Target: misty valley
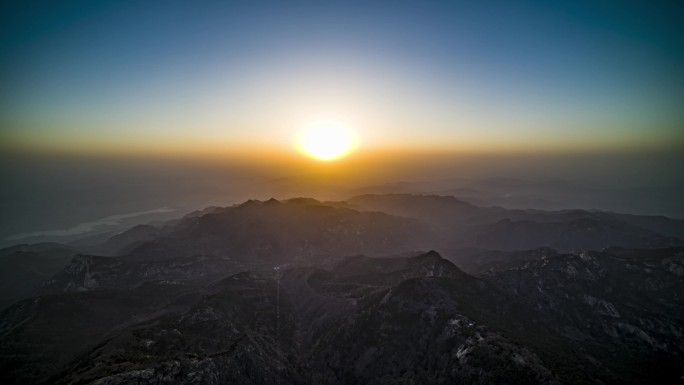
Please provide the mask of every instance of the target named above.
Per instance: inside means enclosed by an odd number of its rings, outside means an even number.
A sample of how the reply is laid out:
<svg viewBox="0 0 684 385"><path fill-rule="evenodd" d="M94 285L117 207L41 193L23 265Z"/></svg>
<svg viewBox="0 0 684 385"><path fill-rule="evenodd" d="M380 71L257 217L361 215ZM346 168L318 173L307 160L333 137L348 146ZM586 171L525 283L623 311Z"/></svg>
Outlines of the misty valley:
<svg viewBox="0 0 684 385"><path fill-rule="evenodd" d="M117 234L77 241L20 244L0 250L0 381L4 384L549 384L679 384L684 373L684 220L592 210L542 210L479 206L451 196L408 194L367 194L340 201L321 201L310 198L251 200L228 207L210 207L160 223L135 225Z"/></svg>

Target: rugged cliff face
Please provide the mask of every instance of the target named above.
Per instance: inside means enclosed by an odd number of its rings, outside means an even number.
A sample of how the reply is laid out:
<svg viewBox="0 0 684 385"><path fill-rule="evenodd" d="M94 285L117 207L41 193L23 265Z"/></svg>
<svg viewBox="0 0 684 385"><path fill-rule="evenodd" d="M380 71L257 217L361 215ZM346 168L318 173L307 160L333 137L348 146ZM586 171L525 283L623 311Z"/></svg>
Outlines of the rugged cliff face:
<svg viewBox="0 0 684 385"><path fill-rule="evenodd" d="M684 350L684 297L681 289L684 284L684 249L628 250L615 248L599 252L581 252L576 254L554 255L530 253L530 259L497 264L481 274L481 277L514 296L523 303L540 311L557 332L572 343L583 347L586 358L609 371L608 375L627 381L631 378L640 378L648 371L657 377L661 373L669 381L675 381L674 373L681 371L681 361ZM673 373L669 378L663 373Z"/></svg>
<svg viewBox="0 0 684 385"><path fill-rule="evenodd" d="M171 281L155 281L134 288L90 289L82 292L51 295L20 303L2 313L1 355L13 358L13 371L3 371L7 383L29 382L114 384L125 383L167 384L274 383L292 384L315 383L540 383L638 383L655 378L667 383L677 381L682 369L684 316L681 295L684 249L647 251L616 250L570 254L530 252L527 258L495 264L477 277L465 273L433 251L410 257L379 258L349 257L326 269L311 267L278 267L258 272L239 273L203 285ZM74 335L74 317L87 327ZM20 343L43 335L30 347ZM40 370L32 370L38 361Z"/></svg>
<svg viewBox="0 0 684 385"><path fill-rule="evenodd" d="M477 321L481 312L490 313L508 307L507 298L486 282L467 275L433 251L416 257L381 259L354 257L343 261L329 271L312 268L295 268L259 273L240 273L208 285L192 307L181 314L173 315L169 313L124 329L71 364L53 378L59 383L227 383L384 383L392 378L397 382L437 382L455 380L488 382L506 379L523 383L556 383L557 379L536 354Z"/></svg>

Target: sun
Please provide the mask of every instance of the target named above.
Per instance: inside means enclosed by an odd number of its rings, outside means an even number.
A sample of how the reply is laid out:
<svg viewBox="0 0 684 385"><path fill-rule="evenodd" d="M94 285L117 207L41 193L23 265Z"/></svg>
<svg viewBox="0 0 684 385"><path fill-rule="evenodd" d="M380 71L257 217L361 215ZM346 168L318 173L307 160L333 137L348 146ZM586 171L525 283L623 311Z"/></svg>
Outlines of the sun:
<svg viewBox="0 0 684 385"><path fill-rule="evenodd" d="M325 161L329 161L337 159L349 154L356 146L356 136L352 130L343 124L337 123L315 123L303 130L299 135L298 144L299 149L306 154L317 159Z"/></svg>

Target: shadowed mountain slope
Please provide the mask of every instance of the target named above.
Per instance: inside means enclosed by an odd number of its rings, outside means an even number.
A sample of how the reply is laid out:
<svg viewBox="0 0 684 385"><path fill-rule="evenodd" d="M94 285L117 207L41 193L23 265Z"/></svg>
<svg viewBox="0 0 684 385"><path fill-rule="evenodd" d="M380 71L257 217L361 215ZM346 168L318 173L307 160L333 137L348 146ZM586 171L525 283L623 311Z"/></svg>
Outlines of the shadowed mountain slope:
<svg viewBox="0 0 684 385"><path fill-rule="evenodd" d="M38 294L44 282L64 268L77 252L60 244L48 243L29 245L19 245L0 250L0 310L15 302Z"/></svg>
<svg viewBox="0 0 684 385"><path fill-rule="evenodd" d="M684 247L660 247L680 244L677 220L577 210L551 212L478 207L450 197L394 195L357 197L348 202L324 202L303 198L286 201L252 201L226 208L213 207L157 227L139 226L110 238L101 247L118 256L78 255L57 245L20 246L0 251L0 260L25 263L53 252L69 264L49 278L27 279L34 291L0 313L0 352L3 383L121 384L230 383L410 384L417 383L600 384L677 383L684 369L684 298ZM465 267L468 274L436 252L412 251L432 248L444 250L450 259Z"/></svg>
<svg viewBox="0 0 684 385"><path fill-rule="evenodd" d="M0 352L7 362L4 383L34 383L107 384L130 383L162 384L185 383L217 384L228 382L240 384L272 383L295 384L442 383L446 382L535 384L635 383L656 379L661 383L674 383L679 378L684 347L680 339L684 324L682 296L683 249L637 250L611 249L601 252L562 254L535 250L512 259L493 260L477 277L467 274L435 252L403 257L373 258L361 256L343 258L325 268L313 266L278 267L229 275L212 281L153 281L130 288L91 288L86 291L49 295L18 303L3 312L0 333ZM38 362L41 370L31 370Z"/></svg>

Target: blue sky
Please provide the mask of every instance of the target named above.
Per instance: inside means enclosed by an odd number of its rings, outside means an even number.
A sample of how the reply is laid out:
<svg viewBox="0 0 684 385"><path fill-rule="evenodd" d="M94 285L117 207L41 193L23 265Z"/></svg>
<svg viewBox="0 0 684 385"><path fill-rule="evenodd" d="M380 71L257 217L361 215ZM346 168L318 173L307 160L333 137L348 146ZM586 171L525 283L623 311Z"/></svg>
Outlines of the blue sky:
<svg viewBox="0 0 684 385"><path fill-rule="evenodd" d="M364 2L229 2L117 1L21 2L3 4L0 46L0 139L22 147L60 146L67 149L107 145L114 149L214 145L230 150L235 143L289 148L296 130L319 117L338 119L355 128L366 147L486 148L598 147L657 146L683 142L684 102L684 10L674 2L528 1Z"/></svg>

